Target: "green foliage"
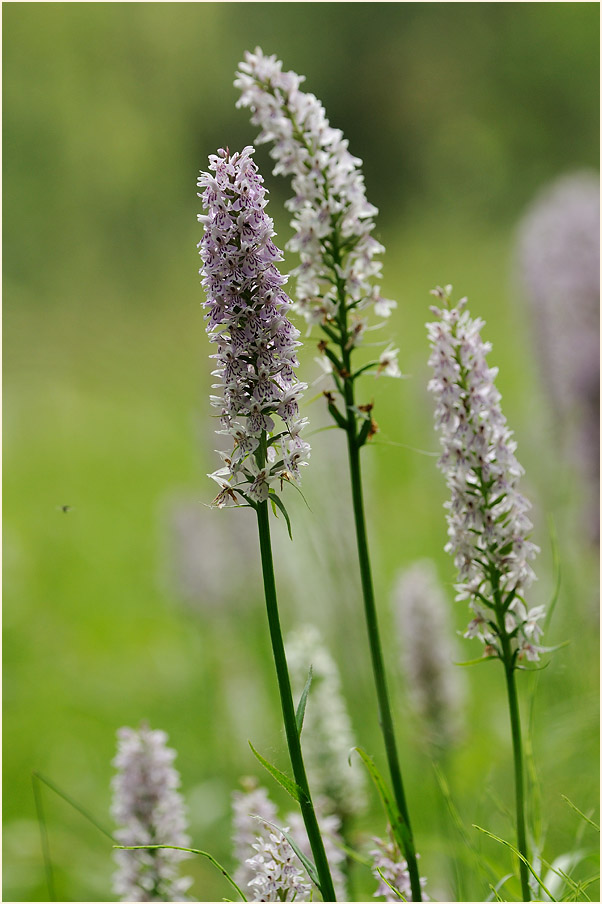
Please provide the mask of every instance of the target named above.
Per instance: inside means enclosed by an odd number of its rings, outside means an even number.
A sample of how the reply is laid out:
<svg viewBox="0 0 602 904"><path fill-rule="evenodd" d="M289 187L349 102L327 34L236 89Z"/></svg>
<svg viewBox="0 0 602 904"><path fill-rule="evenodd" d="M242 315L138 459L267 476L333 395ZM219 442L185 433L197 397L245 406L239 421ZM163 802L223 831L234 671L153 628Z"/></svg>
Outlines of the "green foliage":
<svg viewBox="0 0 602 904"><path fill-rule="evenodd" d="M114 845L114 848L120 850L151 850L168 849L184 851L190 853L199 855L209 860L222 874L235 889L243 902L247 902L247 898L225 868L219 864L217 860L207 852L199 849L163 844L154 844L152 845Z"/></svg>
<svg viewBox="0 0 602 904"><path fill-rule="evenodd" d="M255 138L245 114L234 109L233 72L245 49L258 43L307 76L306 86L325 102L332 124L345 130L351 151L364 159L369 200L381 207L375 236L385 243L382 294L400 301L391 321L407 381L374 380L375 414L381 433L363 450L376 590L414 832L425 876L442 877L448 853L437 826L438 785L424 769L424 752L407 713L405 691L396 677L395 635L386 599L397 568L427 555L434 558L448 587L456 630L465 630L466 611L453 601L453 567L444 554L443 484L436 472L424 329L432 285L452 281L487 321L506 415L516 434L527 494L535 501L535 539L542 547L533 602L546 603L555 588L554 564L545 540L549 513L557 526L563 568L552 639L574 643L554 654L551 668L518 681L538 680L532 731L547 857L572 849L574 829L562 792L588 812L599 767L598 560L583 538L578 508L585 489L564 457L533 359L527 310L511 276L516 220L541 184L562 171L598 163L598 7L587 3L499 4L12 4L3 8L4 50L4 738L4 899L45 901L48 894L29 773L38 769L107 822L115 730L143 719L168 732L176 749L196 838L230 868L229 793L247 767L246 738L252 736L278 757L284 749L257 564L247 562L227 526L232 563L219 577L232 590L220 607L201 597L192 612L166 577L166 505L177 489L203 507L214 491L204 474L216 468L209 404L210 371L197 283L195 174L221 143L240 148ZM350 588L357 567L344 542L351 521L337 481L344 453L335 431L315 432L302 488L315 514L286 500L296 531L276 563L283 623L315 620L332 646L361 746L381 750L358 600ZM507 725L499 669L466 670L470 690L466 734L458 748L446 752L451 793L466 823L480 822L511 838L504 814L493 812L486 788L505 794L511 780ZM110 886L111 861L98 830L52 796L43 800L57 895L61 900L105 900ZM508 851L475 835L475 850L494 865L495 875L476 869L472 853L458 858L468 899L479 900L508 870ZM272 177L266 150L257 154L271 192L271 213L282 241L289 235L284 186ZM224 882L204 857L191 862L195 896L219 900ZM599 894L590 863L579 862L571 876L593 899ZM382 821L377 802L357 826L369 836ZM210 512L216 533L227 519L252 520L249 512ZM323 400L305 401L312 428L321 430ZM315 349L307 346L301 356L303 378L313 381ZM370 871L357 869L358 895L372 896ZM475 645L462 639L460 659L475 658ZM229 580L244 570L244 599Z"/></svg>
<svg viewBox="0 0 602 904"><path fill-rule="evenodd" d="M311 665L310 665L308 677L300 698L296 711L296 723L299 736L301 736L307 700L311 685L313 676L313 670Z"/></svg>
<svg viewBox="0 0 602 904"><path fill-rule="evenodd" d="M302 790L296 782L288 777L276 767L270 763L255 749L249 740L249 745L252 751L260 763L296 802L300 802L303 794Z"/></svg>

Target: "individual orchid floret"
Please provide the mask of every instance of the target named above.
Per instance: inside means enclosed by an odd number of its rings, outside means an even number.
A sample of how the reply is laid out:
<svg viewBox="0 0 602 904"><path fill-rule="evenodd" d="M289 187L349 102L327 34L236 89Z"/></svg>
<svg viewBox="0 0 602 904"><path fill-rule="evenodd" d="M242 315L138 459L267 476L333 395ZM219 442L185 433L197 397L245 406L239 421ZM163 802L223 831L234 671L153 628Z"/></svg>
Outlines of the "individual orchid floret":
<svg viewBox="0 0 602 904"><path fill-rule="evenodd" d="M177 753L168 747L166 733L143 726L138 730L125 727L118 730L118 751L113 763L117 770L112 782L113 794L112 815L119 827L115 833L116 840L125 845L142 845L165 844L186 847L190 845L183 801L177 789L180 783L179 774L172 764ZM114 854L118 867L114 877L114 889L123 901L189 901L185 894L193 879L178 877L179 863L188 856L185 852L168 849L130 851L118 850Z"/></svg>
<svg viewBox="0 0 602 904"><path fill-rule="evenodd" d="M292 303L282 288L287 279L277 269L276 262L282 260L282 254L273 242L273 222L265 212L266 194L262 178L252 158L255 149L246 146L240 154L222 150L210 157L209 172L201 174L198 183L206 213L198 217L205 231L199 245L203 265L200 272L207 299L205 303L207 331L216 347L215 394L211 398L212 405L218 409L221 428L218 432L233 441L233 451L222 454L223 466L211 475L221 489L215 501L218 506L245 498L255 503L264 502L274 487L286 480L299 483L301 467L308 462L310 447L300 436L299 398L306 385L298 381L295 373L299 333L287 318Z"/></svg>
<svg viewBox="0 0 602 904"><path fill-rule="evenodd" d="M413 900L407 863L403 858L397 845L392 838L385 840L375 837L371 840L377 845L370 853L372 860L372 873L379 884L373 895L374 898L381 898L388 902L403 900L409 901ZM426 880L423 876L419 881L422 888L426 885ZM422 891L422 901L429 901L428 896Z"/></svg>
<svg viewBox="0 0 602 904"><path fill-rule="evenodd" d="M330 807L343 819L361 811L365 805L365 782L364 773L356 762L349 764L349 753L356 743L351 722L342 693L340 676L336 665L319 632L314 626L306 625L288 636L286 648L293 690L299 699L307 680L310 666L313 672L304 720L303 747L307 770L316 793L330 802Z"/></svg>
<svg viewBox="0 0 602 904"><path fill-rule="evenodd" d="M392 377L397 378L401 377L402 375L397 359L400 350L389 347L380 354L377 370L377 376L381 374Z"/></svg>
<svg viewBox="0 0 602 904"><path fill-rule="evenodd" d="M295 232L286 249L298 252L301 262L293 273L296 278L296 306L310 324L319 323L339 328L350 310L354 313L356 331L342 326L349 348L360 343L365 327L364 311L370 307L378 318L387 318L397 303L381 296L378 284L382 264L374 259L385 250L372 235L377 208L367 201L360 160L349 152L348 143L340 130L331 127L321 103L314 95L299 90L304 78L291 71L283 73L281 61L257 48L254 53L247 52L239 67L235 84L241 93L237 106L250 107L252 123L261 129L257 142L269 142L273 145L270 154L276 162L274 173L292 177L293 196L286 205L293 214L292 225Z"/></svg>
<svg viewBox="0 0 602 904"><path fill-rule="evenodd" d="M540 610L527 610L523 594L535 577L530 562L539 550L529 539L532 524L527 516L530 504L517 490L523 470L515 457L516 445L500 407L501 397L495 385L497 369L488 367L486 358L492 346L481 339L482 319L472 319L466 307L466 298L452 306L449 287L432 291L442 305L431 309L438 319L427 326L431 347L430 363L434 375L428 385L436 400L435 422L443 449L439 464L451 493L451 500L446 504L449 540L445 549L452 554L459 574L458 599L468 600L474 615L466 633L468 637L477 636L486 644L486 653L506 659L499 644L503 635L507 636L514 658L535 660L539 658Z"/></svg>
<svg viewBox="0 0 602 904"><path fill-rule="evenodd" d="M454 666L453 634L448 613L448 602L438 579L434 563L430 559L417 562L399 574L393 594L393 605L401 645L402 661L408 693L415 709L424 722L430 742L441 749L447 749L458 737L461 726L461 715L464 693L464 686L461 673Z"/></svg>

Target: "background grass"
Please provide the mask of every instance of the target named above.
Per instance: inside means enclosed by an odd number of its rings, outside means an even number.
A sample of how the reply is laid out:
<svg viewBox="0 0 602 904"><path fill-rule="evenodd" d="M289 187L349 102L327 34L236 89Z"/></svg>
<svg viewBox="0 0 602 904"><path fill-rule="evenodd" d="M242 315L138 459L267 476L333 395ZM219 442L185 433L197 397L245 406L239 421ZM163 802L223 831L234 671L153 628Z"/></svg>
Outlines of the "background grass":
<svg viewBox="0 0 602 904"><path fill-rule="evenodd" d="M566 459L532 353L533 326L514 276L515 224L540 186L565 170L598 165L598 8L590 3L499 4L257 3L126 4L12 3L4 6L4 590L4 900L47 900L30 779L31 769L42 770L107 824L116 728L146 720L171 736L190 809L193 843L230 864L229 796L240 775L258 772L246 739L287 767L255 552L255 527L247 512L208 512L213 489L204 474L216 466L208 397L210 367L197 281L195 176L218 146L242 147L256 137L244 111L234 110L233 73L244 51L258 44L301 73L364 163L369 198L381 208L376 232L385 245L383 293L400 301L391 323L406 381L364 381L364 394L374 396L381 433L364 455L377 596L387 647L404 772L419 851L432 898L448 894L444 851L450 845L461 860L465 900L483 899L489 889L448 821L441 829L441 795L404 702L389 597L397 570L426 555L436 560L459 631L468 621L464 605L453 605L453 565L443 553L445 487L432 458L414 450L435 452L424 327L432 285L451 282L487 322L506 415L517 436L540 547L532 604L548 601L554 588L548 521L555 523L561 549L562 585L549 642L571 641L538 676L521 676L522 694L537 680L533 735L549 860L573 847L580 822L560 794L590 813L598 799L598 642L597 562L580 525L580 506L589 493ZM284 627L310 620L319 624L340 666L354 726L363 746L383 762L356 582L341 434L316 433L303 487L312 511L291 498L296 544L275 529ZM501 669L481 666L469 671L465 737L446 759L455 799L473 841L502 876L512 868L508 852L469 828L475 822L511 839L512 825L499 803L511 807L511 750ZM111 851L105 839L55 796L44 799L60 900L109 900ZM222 551L223 598L186 605L169 573L169 511L180 497L199 506L209 548ZM281 244L289 234L285 184L272 178L266 149L258 150ZM190 861L196 898L214 901L230 892L205 861ZM385 830L376 801L359 828L359 839ZM327 421L309 393L307 411L314 428ZM304 375L317 376L310 346L303 356ZM461 641L461 659L479 655L478 644ZM358 892L371 897L374 881L360 873ZM596 846L588 828L581 847Z"/></svg>

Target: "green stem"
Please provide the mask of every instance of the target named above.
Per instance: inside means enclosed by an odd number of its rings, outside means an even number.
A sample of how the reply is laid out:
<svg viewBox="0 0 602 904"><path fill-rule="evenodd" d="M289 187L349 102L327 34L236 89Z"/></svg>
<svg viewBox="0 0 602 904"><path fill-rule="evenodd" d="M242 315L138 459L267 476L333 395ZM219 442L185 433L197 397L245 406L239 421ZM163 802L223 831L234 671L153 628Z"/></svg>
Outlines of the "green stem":
<svg viewBox="0 0 602 904"><path fill-rule="evenodd" d="M503 636L502 646L505 659L504 664L508 696L513 748L517 830L517 848L524 858L528 860L528 853L525 824L525 805L523 760L520 715L515 677L515 669L511 661L511 657L509 641ZM522 893L522 900L528 903L531 899L529 884L529 873L528 868L524 861L520 859L519 864Z"/></svg>
<svg viewBox="0 0 602 904"><path fill-rule="evenodd" d="M300 803L302 813L319 879L323 900L327 902L337 901L323 844L311 797L303 761L299 735L297 730L294 706L279 617L270 536L268 501L257 504L258 522L262 567L268 620L288 747L295 781L302 791Z"/></svg>
<svg viewBox="0 0 602 904"><path fill-rule="evenodd" d="M393 790L398 809L405 825L405 848L403 852L408 865L413 901L422 901L420 882L414 843L398 757L392 716L388 692L373 589L363 499L360 460L360 451L357 441L357 427L354 411L354 393L352 380L347 379L345 383L345 394L349 425L347 434L353 505L358 553L367 629L378 703L379 721L383 735Z"/></svg>

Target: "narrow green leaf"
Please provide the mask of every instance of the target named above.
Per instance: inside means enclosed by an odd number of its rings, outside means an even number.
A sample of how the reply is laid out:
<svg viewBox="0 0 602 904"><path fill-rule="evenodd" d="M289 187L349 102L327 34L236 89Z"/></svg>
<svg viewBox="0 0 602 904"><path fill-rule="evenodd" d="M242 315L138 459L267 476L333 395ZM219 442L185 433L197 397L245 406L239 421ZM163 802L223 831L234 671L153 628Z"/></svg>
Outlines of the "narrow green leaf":
<svg viewBox="0 0 602 904"><path fill-rule="evenodd" d="M494 900L500 902L504 900L499 894L495 887L489 883L489 887L492 893L487 899L487 901L492 901Z"/></svg>
<svg viewBox="0 0 602 904"><path fill-rule="evenodd" d="M296 712L296 721L298 734L301 735L308 695L312 681L313 675L313 667L310 665L308 677L299 701Z"/></svg>
<svg viewBox="0 0 602 904"><path fill-rule="evenodd" d="M38 779L45 784L60 797L90 822L101 832L112 841L115 842L113 835L105 828L84 808L63 791L49 779L37 771L33 771L32 776Z"/></svg>
<svg viewBox="0 0 602 904"><path fill-rule="evenodd" d="M302 790L299 785L266 760L254 747L249 740L249 745L252 751L258 760L264 767L278 782L289 794L294 800L300 803L304 796Z"/></svg>
<svg viewBox="0 0 602 904"><path fill-rule="evenodd" d="M317 871L314 864L300 849L288 831L283 829L277 825L264 819L260 820L275 829L284 836L290 846L306 870L311 880L321 892L321 888Z"/></svg>
<svg viewBox="0 0 602 904"><path fill-rule="evenodd" d="M484 662L493 661L497 661L499 657L495 656L482 656L476 659L460 662L454 662L453 664L457 666L464 667L470 666L477 665Z"/></svg>
<svg viewBox="0 0 602 904"><path fill-rule="evenodd" d="M287 511L282 501L274 492L270 492L269 497L270 501L271 501L274 514L276 514L275 506L277 506L283 514L285 519L288 531L289 536L292 542L292 530L289 516Z"/></svg>
<svg viewBox="0 0 602 904"><path fill-rule="evenodd" d="M489 887L491 890L492 894L488 897L487 901L493 901L491 900L502 901L506 900L499 895L499 890L505 883L509 879L513 877L513 873L510 873L505 876L494 886L493 884L489 883Z"/></svg>
<svg viewBox="0 0 602 904"><path fill-rule="evenodd" d="M240 896L242 901L246 902L247 898L239 887L224 867L210 854L202 850L165 844L157 844L155 845L136 845L132 846L120 845L114 845L115 848L121 850L142 850L171 849L178 850L202 856L208 859L222 874L235 889Z"/></svg>
<svg viewBox="0 0 602 904"><path fill-rule="evenodd" d="M371 419L365 421L363 425L357 438L357 442L358 448L361 448L367 441L372 425Z"/></svg>
<svg viewBox="0 0 602 904"><path fill-rule="evenodd" d="M38 776L34 772L32 775L32 786L40 835L41 845L49 897L49 901L57 901L54 885L54 879L52 863L50 852L46 822L44 814Z"/></svg>
<svg viewBox="0 0 602 904"><path fill-rule="evenodd" d="M352 749L358 753L365 765L377 789L387 816L390 826L401 852L405 854L409 846L410 839L406 824L399 810L395 801L392 797L384 780L370 756L361 748L355 747Z"/></svg>
<svg viewBox="0 0 602 904"><path fill-rule="evenodd" d="M592 826L596 831L600 832L600 826L596 823L579 809L566 795L560 794L561 798L584 820Z"/></svg>
<svg viewBox="0 0 602 904"><path fill-rule="evenodd" d="M347 858L364 866L371 867L373 862L371 858L362 855L344 843L340 841L335 845L346 854Z"/></svg>
<svg viewBox="0 0 602 904"><path fill-rule="evenodd" d="M344 430L348 430L348 422L340 412L334 403L329 403L328 408L329 412L336 422L339 427Z"/></svg>
<svg viewBox="0 0 602 904"><path fill-rule="evenodd" d="M382 869L378 868L377 867L377 871L381 879L391 890L395 894L396 898L403 901L407 901L407 898L394 886L388 881L384 874Z"/></svg>
<svg viewBox="0 0 602 904"><path fill-rule="evenodd" d="M556 900L550 893L527 859L522 855L514 845L502 838L475 824L472 826L489 837L507 847L525 864L539 885L553 903Z"/></svg>
<svg viewBox="0 0 602 904"><path fill-rule="evenodd" d="M352 379L354 380L358 378L362 374L372 368L378 367L379 363L378 361L374 361L365 365L352 374Z"/></svg>

